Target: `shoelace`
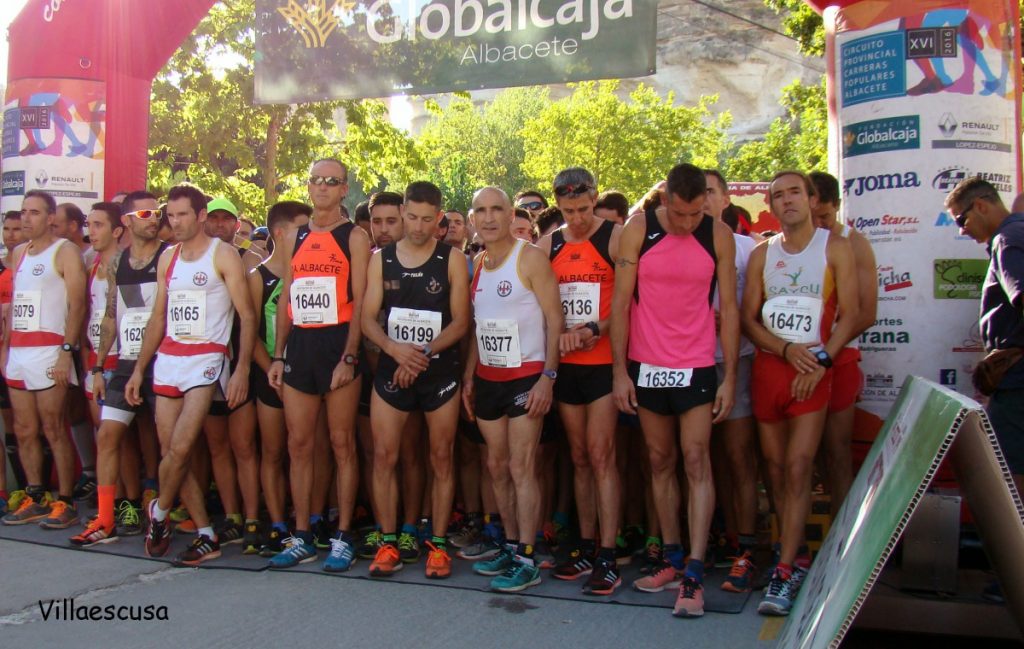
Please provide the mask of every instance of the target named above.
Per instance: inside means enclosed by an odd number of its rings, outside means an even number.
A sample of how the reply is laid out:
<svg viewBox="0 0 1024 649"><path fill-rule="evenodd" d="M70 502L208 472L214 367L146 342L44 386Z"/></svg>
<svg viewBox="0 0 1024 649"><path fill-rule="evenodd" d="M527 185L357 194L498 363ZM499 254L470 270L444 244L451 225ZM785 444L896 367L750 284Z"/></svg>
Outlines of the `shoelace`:
<svg viewBox="0 0 1024 649"><path fill-rule="evenodd" d="M417 550L418 548L414 538L411 534L403 533L399 535L398 544L399 550Z"/></svg>
<svg viewBox="0 0 1024 649"><path fill-rule="evenodd" d="M399 560L399 554L397 549L391 544L383 544L379 549L374 561L384 561L393 562Z"/></svg>
<svg viewBox="0 0 1024 649"><path fill-rule="evenodd" d="M351 554L351 550L349 544L343 540L338 538L332 538L330 541L331 547L330 556L338 558L343 557L347 554Z"/></svg>
<svg viewBox="0 0 1024 649"><path fill-rule="evenodd" d="M767 592L768 596L783 597L788 592L791 579L783 579L778 572L774 572L770 581Z"/></svg>
<svg viewBox="0 0 1024 649"><path fill-rule="evenodd" d="M58 500L53 503L50 513L50 517L58 517L64 514L68 507L67 503L62 500Z"/></svg>
<svg viewBox="0 0 1024 649"><path fill-rule="evenodd" d="M732 565L728 576L740 578L744 577L753 567L753 565L748 556L745 554L738 558Z"/></svg>
<svg viewBox="0 0 1024 649"><path fill-rule="evenodd" d="M697 581L686 577L681 584L681 592L684 599L694 599L696 591L699 586Z"/></svg>
<svg viewBox="0 0 1024 649"><path fill-rule="evenodd" d="M89 522L85 529L79 537L86 538L101 530L105 531L103 526L100 521L98 516L89 521Z"/></svg>
<svg viewBox="0 0 1024 649"><path fill-rule="evenodd" d="M426 544L429 548L428 563L440 561L445 562L450 561L450 558L445 550L440 549L431 542L427 541Z"/></svg>
<svg viewBox="0 0 1024 649"><path fill-rule="evenodd" d="M138 510L127 501L123 501L118 512L119 517L124 525L138 525L140 521Z"/></svg>
<svg viewBox="0 0 1024 649"><path fill-rule="evenodd" d="M34 499L30 495L25 494L15 512L15 514L21 514L35 503Z"/></svg>
<svg viewBox="0 0 1024 649"><path fill-rule="evenodd" d="M364 542L366 545L375 546L379 545L383 540L383 534L378 530L373 530L366 535Z"/></svg>

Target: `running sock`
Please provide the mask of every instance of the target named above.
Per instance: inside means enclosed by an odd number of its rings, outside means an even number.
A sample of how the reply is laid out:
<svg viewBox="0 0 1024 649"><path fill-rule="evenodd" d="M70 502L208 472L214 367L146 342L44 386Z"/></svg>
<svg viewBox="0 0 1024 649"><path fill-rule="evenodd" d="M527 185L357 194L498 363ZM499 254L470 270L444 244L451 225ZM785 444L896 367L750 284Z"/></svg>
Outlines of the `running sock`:
<svg viewBox="0 0 1024 649"><path fill-rule="evenodd" d="M82 470L86 475L95 476L96 453L95 444L94 429L90 421L86 420L70 425L72 437L80 459L82 467L90 467L90 470Z"/></svg>
<svg viewBox="0 0 1024 649"><path fill-rule="evenodd" d="M741 554L744 552L752 550L756 543L756 536L753 534L741 534L738 535L738 541Z"/></svg>
<svg viewBox="0 0 1024 649"><path fill-rule="evenodd" d="M116 485L99 485L97 488L98 512L99 520L103 527L109 529L115 525L114 507L114 503L116 491Z"/></svg>
<svg viewBox="0 0 1024 649"><path fill-rule="evenodd" d="M397 545L397 533L386 533L382 535L382 539L383 543L388 544L393 546Z"/></svg>
<svg viewBox="0 0 1024 649"><path fill-rule="evenodd" d="M662 543L661 538L657 536L648 536L645 542L645 546L654 545L661 547Z"/></svg>
<svg viewBox="0 0 1024 649"><path fill-rule="evenodd" d="M295 533L295 537L302 539L305 544L312 545L313 541L313 534L310 530L298 531L298 529Z"/></svg>
<svg viewBox="0 0 1024 649"><path fill-rule="evenodd" d="M677 543L672 544L665 544L663 551L664 558L678 570L682 570L684 567L683 563L684 557L684 553L681 545Z"/></svg>
<svg viewBox="0 0 1024 649"><path fill-rule="evenodd" d="M446 544L447 542L446 537L442 536L432 535L431 542L437 549L442 550L446 550Z"/></svg>
<svg viewBox="0 0 1024 649"><path fill-rule="evenodd" d="M59 500L64 502L73 509L75 508L74 503L73 497L69 496L59 495Z"/></svg>
<svg viewBox="0 0 1024 649"><path fill-rule="evenodd" d="M517 543L516 550L516 555L525 563L534 567L534 547L532 544L524 543Z"/></svg>
<svg viewBox="0 0 1024 649"><path fill-rule="evenodd" d="M158 498L153 501L152 514L154 519L159 522L162 522L166 520L168 514L168 510L162 509L159 505Z"/></svg>
<svg viewBox="0 0 1024 649"><path fill-rule="evenodd" d="M157 490L157 480L154 478L145 478L142 482L142 486L143 490Z"/></svg>
<svg viewBox="0 0 1024 649"><path fill-rule="evenodd" d="M341 540L350 545L354 545L356 541L355 536L349 531L339 530L335 535L335 537Z"/></svg>
<svg viewBox="0 0 1024 649"><path fill-rule="evenodd" d="M568 513L556 511L553 515L552 519L554 524L560 527L565 528L569 526L569 517Z"/></svg>
<svg viewBox="0 0 1024 649"><path fill-rule="evenodd" d="M582 556L591 557L596 553L597 548L595 539L588 539L584 538L580 540L580 549Z"/></svg>
<svg viewBox="0 0 1024 649"><path fill-rule="evenodd" d="M703 582L704 572L704 563L700 560L691 558L687 563L685 568L684 575L701 583Z"/></svg>
<svg viewBox="0 0 1024 649"><path fill-rule="evenodd" d="M409 534L416 537L418 531L415 525L409 524L402 524L400 531L402 533Z"/></svg>
<svg viewBox="0 0 1024 649"><path fill-rule="evenodd" d="M244 521L245 526L248 527L248 526L253 524L258 526L259 524L259 520L257 519L246 518Z"/></svg>
<svg viewBox="0 0 1024 649"><path fill-rule="evenodd" d="M519 545L518 539L508 539L507 537L505 544L507 550L512 553L516 553Z"/></svg>
<svg viewBox="0 0 1024 649"><path fill-rule="evenodd" d="M791 577L793 568L790 564L780 563L776 567L776 571L782 579L787 580Z"/></svg>
<svg viewBox="0 0 1024 649"><path fill-rule="evenodd" d="M242 515L239 513L234 513L225 515L225 520L226 520L238 525L242 525L243 519Z"/></svg>
<svg viewBox="0 0 1024 649"><path fill-rule="evenodd" d="M602 561L610 563L614 563L616 559L615 556L617 550L613 547L601 547L598 553L598 558Z"/></svg>
<svg viewBox="0 0 1024 649"><path fill-rule="evenodd" d="M311 514L309 518L310 527L312 527L319 524L323 517L319 514Z"/></svg>
<svg viewBox="0 0 1024 649"><path fill-rule="evenodd" d="M287 535L288 531L288 527L286 522L282 521L276 521L271 524L273 529L278 531L283 535Z"/></svg>
<svg viewBox="0 0 1024 649"><path fill-rule="evenodd" d="M211 540L216 540L217 536L214 531L212 526L205 526L197 529L197 534L201 536L205 536Z"/></svg>
<svg viewBox="0 0 1024 649"><path fill-rule="evenodd" d="M25 490L27 495L33 499L36 502L41 504L45 496L45 488L41 485L28 485Z"/></svg>

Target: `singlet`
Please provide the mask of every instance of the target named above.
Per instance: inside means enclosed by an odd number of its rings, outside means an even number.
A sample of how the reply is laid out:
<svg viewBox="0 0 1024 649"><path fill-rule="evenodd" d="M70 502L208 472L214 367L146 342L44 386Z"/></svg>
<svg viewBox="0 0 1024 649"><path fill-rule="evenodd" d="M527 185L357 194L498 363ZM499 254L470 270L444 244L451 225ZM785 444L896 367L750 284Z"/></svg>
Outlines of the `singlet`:
<svg viewBox="0 0 1024 649"><path fill-rule="evenodd" d="M353 316L353 295L350 270L351 258L349 240L353 228L358 227L350 222L345 222L329 231L311 231L308 225L299 228L296 238L296 243L291 262L292 282L290 293L289 314L295 327L312 328L331 326L350 322Z"/></svg>
<svg viewBox="0 0 1024 649"><path fill-rule="evenodd" d="M139 270L131 266L131 248L122 251L115 275L117 298L116 311L119 349L118 364L119 369L127 373L133 369L141 348L144 333L154 305L157 288L157 269L160 257L168 246L161 241L156 252L148 264Z"/></svg>
<svg viewBox="0 0 1024 649"><path fill-rule="evenodd" d="M13 278L11 347L51 346L63 344L68 310L67 288L63 278L57 272L55 266L56 254L65 240L57 239L46 249L34 255L28 254L27 248L20 260Z"/></svg>
<svg viewBox="0 0 1024 649"><path fill-rule="evenodd" d="M280 295L282 287L281 279L261 263L256 267L260 275L262 287L261 307L259 311L260 320L259 321L258 336L270 356L274 356L276 341L276 320Z"/></svg>
<svg viewBox="0 0 1024 649"><path fill-rule="evenodd" d="M524 286L519 270L522 252L528 243L518 239L499 268L488 270L484 264L486 253L481 257L481 262L473 281L472 295L475 312L476 335L479 358L476 373L480 378L493 381L508 381L540 373L544 367L546 352L546 330L544 316L535 294Z"/></svg>
<svg viewBox="0 0 1024 649"><path fill-rule="evenodd" d="M610 317L612 298L614 290L614 263L610 256L609 245L615 224L605 220L588 240L574 243L566 240L563 226L552 234L550 257L552 267L558 279L561 303L567 329L582 323L599 321ZM610 336L600 337L592 350L578 350L562 357L560 363L587 365L611 364L612 360Z"/></svg>
<svg viewBox="0 0 1024 649"><path fill-rule="evenodd" d="M769 331L786 341L801 344L823 344L828 341L836 317L837 301L834 278L827 262L826 250L830 231L816 227L812 239L802 251L791 255L782 248L782 235L776 235L769 240L765 263L763 281L765 302L762 308L762 322Z"/></svg>
<svg viewBox="0 0 1024 649"><path fill-rule="evenodd" d="M389 338L398 342L422 346L429 345L452 320L450 305L451 290L448 271L450 256L455 253L451 245L438 241L431 256L420 266L413 268L403 266L397 254L397 241L381 249L383 289L382 311L384 318L383 326ZM432 359L424 375L442 373L449 375L458 369L458 345L443 350ZM391 377L397 368L395 361L385 353L380 354L377 372L383 377Z"/></svg>
<svg viewBox="0 0 1024 649"><path fill-rule="evenodd" d="M94 365L97 358L96 351L99 347L102 322L106 311L106 307L109 291L109 281L105 272L101 274L102 260L101 256L97 253L92 263L87 282L87 288L89 299L87 306L87 316L86 341L89 351L89 364ZM116 339L112 344L104 363L104 369L113 369L117 366L118 348Z"/></svg>
<svg viewBox="0 0 1024 649"><path fill-rule="evenodd" d="M632 361L667 369L688 369L714 366L716 341L713 297L717 283L717 258L714 245L714 219L706 214L692 233L679 235L666 232L659 222L653 208L646 211L646 233L640 252L630 320L628 359Z"/></svg>
<svg viewBox="0 0 1024 649"><path fill-rule="evenodd" d="M746 283L746 273L750 255L757 243L751 236L734 233L735 251L737 298L737 309L741 303ZM739 339L739 357L751 355L756 351L754 345L741 333ZM724 354L720 340L716 340L715 362L720 363L724 362ZM712 304L717 312L719 309L719 292L716 288Z"/></svg>
<svg viewBox="0 0 1024 649"><path fill-rule="evenodd" d="M847 224L843 224L840 235L842 238L849 239L853 229ZM855 337L845 345L844 349L850 349L859 350L859 337Z"/></svg>
<svg viewBox="0 0 1024 649"><path fill-rule="evenodd" d="M12 279L13 275L10 268L1 262L0 263L0 305L5 304L10 304L12 297Z"/></svg>
<svg viewBox="0 0 1024 649"><path fill-rule="evenodd" d="M224 243L216 238L211 238L208 247L196 261L186 261L181 256L181 243L175 247L166 275L167 295L167 314L166 335L159 349L160 353L177 356L187 356L209 353L227 353L235 310L226 285L215 267L215 252Z"/></svg>

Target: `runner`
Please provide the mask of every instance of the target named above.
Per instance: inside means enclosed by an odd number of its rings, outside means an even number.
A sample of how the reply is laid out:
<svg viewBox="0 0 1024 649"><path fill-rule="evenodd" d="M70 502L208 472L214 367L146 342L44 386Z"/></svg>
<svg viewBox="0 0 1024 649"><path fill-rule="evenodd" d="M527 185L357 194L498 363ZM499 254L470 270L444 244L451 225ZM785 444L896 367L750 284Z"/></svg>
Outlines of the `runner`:
<svg viewBox="0 0 1024 649"><path fill-rule="evenodd" d="M108 302L108 296L111 290L110 269L120 252L118 242L125 229L121 222L121 213L120 206L114 203L95 203L86 219L90 234L90 242L96 254L88 270L87 287L89 298L87 309L86 345L87 353L85 366L93 369L97 364L97 351L100 347L101 329ZM100 418L100 405L94 398L90 379L83 384L93 422L98 425ZM101 367L104 372L116 369L118 356L114 345L113 353L107 355Z"/></svg>
<svg viewBox="0 0 1024 649"><path fill-rule="evenodd" d="M611 322L615 401L621 411L639 415L650 458L654 499L665 543L663 561L651 574L634 582L634 589L652 593L680 585L673 614L680 617L703 616L704 559L714 502L709 446L712 425L727 419L734 401L739 332L735 285L735 243L729 227L704 214L706 182L703 170L685 163L670 170L661 202L665 208L661 216L653 207L627 223L621 239ZM680 446L688 487L689 561L684 561L679 522L680 495L676 467ZM724 354L724 379L718 383L715 368L715 316L712 299L717 286L720 290L720 337Z"/></svg>
<svg viewBox="0 0 1024 649"><path fill-rule="evenodd" d="M268 376L271 386L282 390L289 441L291 490L296 519L296 534L287 541L287 548L269 561L272 568L286 568L316 559L311 527L320 522L321 512L311 512L313 479L313 448L314 432L322 401L326 410L333 456L337 464L338 528L323 568L328 571L347 571L354 561L351 523L358 483L358 457L355 446L355 425L360 391L359 348L361 333L359 316L363 298L370 245L365 231L344 218L340 205L347 191L347 169L340 161L327 159L313 163L307 185L314 210L309 224L284 241L281 250L287 263L281 296L290 308L277 310L275 350Z"/></svg>
<svg viewBox="0 0 1024 649"><path fill-rule="evenodd" d="M750 256L741 317L744 331L758 349L752 373L753 407L779 522L781 549L780 558L757 611L767 615L788 615L810 563L810 556L800 551L811 498L813 462L822 436L831 384L833 359L852 336L858 321L856 268L849 240L815 227L811 215L817 201L811 181L803 173L787 171L776 174L770 185L770 207L782 227L782 233L758 245ZM845 316L836 321L837 308Z"/></svg>
<svg viewBox="0 0 1024 649"><path fill-rule="evenodd" d="M255 338L255 317L247 289L241 260L235 250L204 232L207 199L199 189L190 185L177 185L168 192L167 213L178 244L160 255L157 272L157 291L134 370L125 387L125 398L130 406L142 405L145 370L154 356L153 390L156 394L156 423L163 453L159 469L159 498L150 503L146 555L156 557L165 555L171 541L167 515L179 494L197 528L197 537L175 560L182 565L196 565L220 556L220 544L208 518L201 488L190 469L189 457L218 389L232 408L247 400L251 352ZM237 311L241 329L238 366L228 379L228 348L232 319Z"/></svg>
<svg viewBox="0 0 1024 649"><path fill-rule="evenodd" d="M12 298L12 269L10 265L15 247L22 242L21 211L11 210L4 215L2 230L2 239L6 254L0 265L0 324L0 345L7 334L5 327ZM0 376L0 413L4 427L4 450L3 457L8 458L7 449L14 449L13 415L6 381ZM24 488L11 494L7 493L6 471L0 471L0 516L5 515L16 494L19 503L24 494ZM19 463L13 453L9 459L14 467ZM0 365L0 373L6 372L4 368ZM19 466L15 473L21 472Z"/></svg>
<svg viewBox="0 0 1024 649"><path fill-rule="evenodd" d="M85 317L86 276L79 248L53 236L51 228L56 210L54 197L40 190L28 190L22 204L22 229L26 243L19 246L12 255L13 278L12 297L1 358L14 412L14 427L20 460L27 479L26 492L17 509L3 517L4 524L17 525L38 521L46 529L64 529L80 520L72 498L75 464L73 447L65 429L64 408L69 385L78 384L72 356L79 351L78 340ZM57 471L59 499L53 502L45 487L40 429L50 446Z"/></svg>
<svg viewBox="0 0 1024 649"><path fill-rule="evenodd" d="M106 304L99 328L99 338L90 367L95 402L101 405L97 443L98 514L83 531L69 540L72 545L84 547L116 541L119 536L141 533L141 490L137 452L131 455L132 462L122 470L122 441L129 426L136 421L140 436L153 433L154 425L155 395L152 390L152 367L146 369L141 390L147 407L143 410L128 403L125 397L125 386L132 373L156 294L157 262L166 245L157 238L160 214L155 197L150 194L133 193L123 202L127 211L119 221L131 232L132 244L128 250L117 251L110 263L103 264L106 275ZM119 483L124 485L124 499L115 507L115 498ZM106 231L97 230L101 239L105 238ZM95 235L91 223L90 233L92 240ZM115 360L111 369L109 362L111 358Z"/></svg>
<svg viewBox="0 0 1024 649"><path fill-rule="evenodd" d="M426 420L433 477L431 496L432 523L441 534L432 535L425 573L428 578L447 578L452 571L445 533L451 513L455 484L452 457L459 412L459 344L469 326L468 270L464 255L449 245L435 240L434 232L442 213L442 192L428 182L414 182L407 188L401 212L404 225L404 238L376 252L371 260L362 326L367 339L381 348L370 409L374 444L373 493L383 540L370 567L370 576L388 576L402 568L397 532L399 494L396 467L404 429L411 411L423 411ZM387 330L378 322L378 314L384 313ZM419 504L405 501L406 509Z"/></svg>
<svg viewBox="0 0 1024 649"><path fill-rule="evenodd" d="M510 230L515 211L503 190L490 186L477 191L473 200L473 223L487 248L475 261L473 295L477 346L470 345L464 377L463 401L470 414L474 415L487 445L487 460L508 544L491 560L474 563L474 572L494 577L489 586L499 592L515 592L540 583L540 572L534 561L534 538L539 527L540 495L535 463L544 415L550 410L563 322L555 276L545 255L536 247L512 237Z"/></svg>
<svg viewBox="0 0 1024 649"><path fill-rule="evenodd" d="M553 572L554 577L567 581L590 575L583 587L584 594L610 595L621 583L615 556L617 530L621 514L621 491L615 448L617 409L612 396L612 355L608 331L614 282L614 260L617 256L622 228L595 215L597 193L595 179L583 168L570 168L559 173L554 180L554 195L567 224L541 240L539 246L549 257L558 281L565 328L559 340L560 362L559 375L554 387L554 395L569 443L574 469L574 489L580 529L580 544Z"/></svg>

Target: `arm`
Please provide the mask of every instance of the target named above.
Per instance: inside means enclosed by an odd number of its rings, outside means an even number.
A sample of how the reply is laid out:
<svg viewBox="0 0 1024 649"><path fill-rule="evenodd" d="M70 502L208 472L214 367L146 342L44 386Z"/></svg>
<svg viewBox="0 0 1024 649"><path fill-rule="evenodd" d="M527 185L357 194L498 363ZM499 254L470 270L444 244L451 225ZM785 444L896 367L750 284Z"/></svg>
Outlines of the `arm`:
<svg viewBox="0 0 1024 649"><path fill-rule="evenodd" d="M65 334L64 343L73 346L79 342L85 321L86 303L86 275L82 259L77 246L64 244L60 246L56 258L56 270L64 279L67 295L68 308L65 324ZM54 368L54 382L61 387L66 387L69 373L72 367L72 353L61 352Z"/></svg>
<svg viewBox="0 0 1024 649"><path fill-rule="evenodd" d="M177 245L166 249L162 254L158 262L156 283L157 289L154 299L153 309L151 313L144 332L141 348L132 375L126 384L125 391L125 397L130 405L142 405L141 388L144 370L153 358L166 332L166 318L167 298L166 275L170 260L177 249Z"/></svg>
<svg viewBox="0 0 1024 649"><path fill-rule="evenodd" d="M869 242L863 235L853 231L850 241L857 271L859 312L858 325L853 332L854 339L873 325L877 317L878 281L876 260Z"/></svg>
<svg viewBox="0 0 1024 649"><path fill-rule="evenodd" d="M528 244L519 259L520 271L528 288L534 292L544 316L546 333L545 371L557 369L559 361L559 338L564 328L564 315L562 311L557 279L548 259L541 250ZM553 387L552 379L542 375L529 393L525 407L530 417L540 417L547 413L552 403Z"/></svg>
<svg viewBox="0 0 1024 649"><path fill-rule="evenodd" d="M255 267L246 274L246 280L250 298L256 312L256 322L258 323L260 316L259 311L262 301L262 284L261 275ZM252 357L252 361L265 373L269 371L270 361L270 356L261 340L256 336L253 346ZM275 326L273 322L266 322L267 327Z"/></svg>
<svg viewBox="0 0 1024 649"><path fill-rule="evenodd" d="M214 261L216 269L222 276L239 320L239 342L237 364L228 381L227 398L229 408L233 408L241 404L247 397L249 386L249 375L252 358L253 347L256 341L256 329L255 314L246 282L242 260L232 247L218 246Z"/></svg>
<svg viewBox="0 0 1024 649"><path fill-rule="evenodd" d="M463 404L469 421L475 421L475 416L473 408L474 400L474 382L475 370L479 357L478 343L476 339L475 320L471 301L469 307L469 318L468 335L464 340L465 353L462 396ZM479 253L474 260L474 278L479 271L482 261L483 253Z"/></svg>
<svg viewBox="0 0 1024 649"><path fill-rule="evenodd" d="M116 255L107 269L108 288L105 312L100 327L100 338L99 345L96 351L96 366L102 368L105 364L106 359L113 344L118 334L116 309L117 299L116 271L122 255ZM93 396L97 403L101 403L105 397L105 380L102 372L92 372L92 368L86 368L93 383Z"/></svg>
<svg viewBox="0 0 1024 649"><path fill-rule="evenodd" d="M268 327L275 326L275 348L273 356L276 360L272 360L268 372L268 381L271 386L279 390L283 387L283 376L284 364L282 360L292 325L291 317L289 312L290 298L290 290L293 279L292 274L292 252L295 246L296 232L292 231L280 246L275 246L275 255L279 254L283 256L285 272L281 280L282 284L282 289L279 296L278 308L276 314L275 323L267 323Z"/></svg>
<svg viewBox="0 0 1024 649"><path fill-rule="evenodd" d="M858 271L850 242L845 239L832 235L829 240L826 252L827 259L836 282L836 289L838 300L838 313L847 315L838 319L828 342L824 347L831 357L835 358L844 346L857 335L857 330L861 323L859 311ZM877 275L873 275L872 287L877 285Z"/></svg>
<svg viewBox="0 0 1024 649"><path fill-rule="evenodd" d="M350 323L344 351L344 355L358 355L362 333L361 322L361 314L367 283L367 272L370 256L369 237L361 227L356 227L351 230L349 241L349 248L351 256L350 265L350 276L352 287L353 314ZM332 374L331 389L336 389L348 384L355 378L355 367L346 363L342 359L335 368Z"/></svg>
<svg viewBox="0 0 1024 649"><path fill-rule="evenodd" d="M623 229L619 242L610 325L611 342L613 361L613 397L620 411L630 414L636 414L637 401L634 386L628 375L628 334L630 326L630 312L632 299L636 284L639 255L643 239L646 233L646 223L642 214L637 217L631 217Z"/></svg>
<svg viewBox="0 0 1024 649"><path fill-rule="evenodd" d="M720 326L719 337L722 346L724 361L724 375L723 380L717 391L713 409L714 423L723 422L731 410L735 399L735 381L739 350L739 312L736 300L736 286L735 241L731 229L719 220L714 222L714 242L717 259L717 279L719 290L719 314Z"/></svg>

